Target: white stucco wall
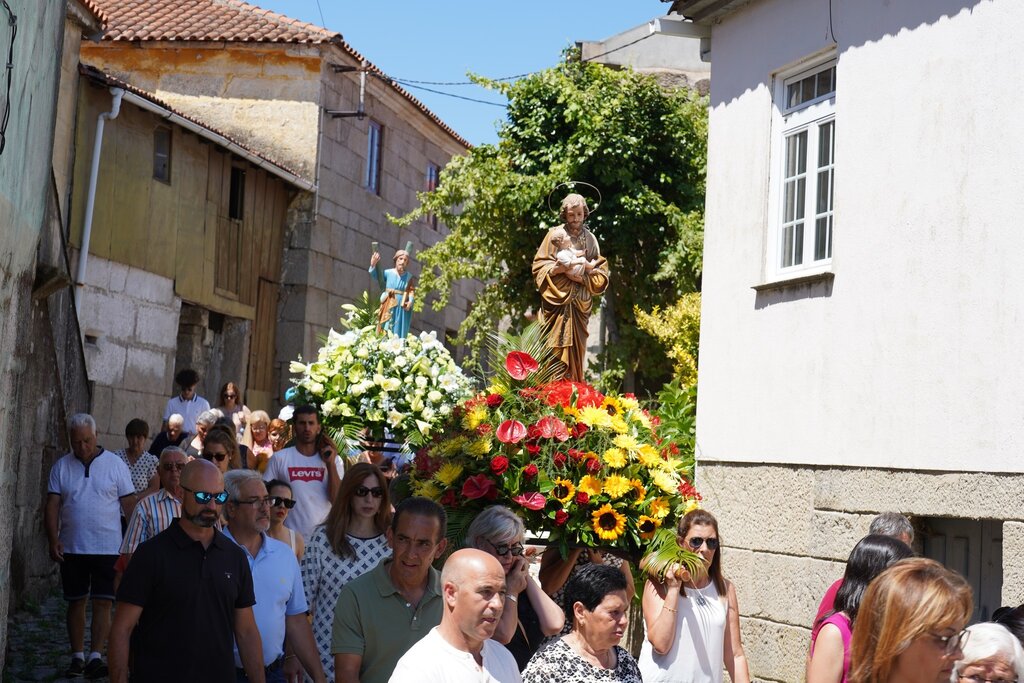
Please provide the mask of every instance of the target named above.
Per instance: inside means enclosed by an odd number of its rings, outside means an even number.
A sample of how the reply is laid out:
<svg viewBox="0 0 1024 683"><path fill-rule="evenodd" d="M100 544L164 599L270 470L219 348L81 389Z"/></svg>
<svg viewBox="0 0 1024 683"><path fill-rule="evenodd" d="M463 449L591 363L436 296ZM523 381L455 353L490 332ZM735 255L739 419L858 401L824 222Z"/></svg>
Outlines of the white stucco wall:
<svg viewBox="0 0 1024 683"><path fill-rule="evenodd" d="M1017 85L1024 61L1010 27L1024 25L1024 5L1008 0L832 3L837 58L834 282L756 292L751 287L764 281L766 243L769 239L768 183L781 161L771 158L772 74L828 47L828 3L811 0L768 0L748 5L713 27L710 141L698 417L698 453L704 461L760 462L1024 473L1024 407L1019 397L1024 378L1021 347L1024 336L1024 194L1019 189L1024 150L1018 112L1024 111L1024 92Z"/></svg>

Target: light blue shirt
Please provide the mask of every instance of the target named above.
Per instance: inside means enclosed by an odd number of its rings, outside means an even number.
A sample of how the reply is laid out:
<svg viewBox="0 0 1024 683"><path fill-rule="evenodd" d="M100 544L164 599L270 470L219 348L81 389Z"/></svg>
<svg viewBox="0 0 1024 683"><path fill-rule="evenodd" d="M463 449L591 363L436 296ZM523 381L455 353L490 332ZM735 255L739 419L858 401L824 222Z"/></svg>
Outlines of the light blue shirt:
<svg viewBox="0 0 1024 683"><path fill-rule="evenodd" d="M256 602L252 609L262 642L264 666L268 666L282 656L286 632L285 617L307 613L308 607L302 583L300 567L294 553L288 545L261 533L262 544L255 559L244 545L239 544L246 556L252 573ZM236 666L242 668L236 642L234 653ZM237 544L229 529L226 525L222 532Z"/></svg>

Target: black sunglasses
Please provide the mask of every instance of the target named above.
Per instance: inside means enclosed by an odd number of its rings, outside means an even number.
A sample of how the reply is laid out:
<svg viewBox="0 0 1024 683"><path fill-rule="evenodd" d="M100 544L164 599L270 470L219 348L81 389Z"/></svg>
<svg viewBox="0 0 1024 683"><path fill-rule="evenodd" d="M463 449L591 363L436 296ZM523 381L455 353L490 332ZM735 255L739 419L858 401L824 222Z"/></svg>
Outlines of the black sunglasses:
<svg viewBox="0 0 1024 683"><path fill-rule="evenodd" d="M182 486L182 489L192 493L197 503L202 504L208 504L212 499L217 505L222 505L227 502L229 495L227 491L222 491L216 494L207 492L193 490L187 487Z"/></svg>
<svg viewBox="0 0 1024 683"><path fill-rule="evenodd" d="M691 549L696 550L700 549L702 545L706 544L709 550L717 550L719 547L719 542L717 538L713 538L691 537L688 542Z"/></svg>
<svg viewBox="0 0 1024 683"><path fill-rule="evenodd" d="M494 549L496 554L500 556L505 556L510 553L514 556L522 556L525 552L525 548L523 544L519 542L512 544L503 543L499 545L489 541L488 542Z"/></svg>
<svg viewBox="0 0 1024 683"><path fill-rule="evenodd" d="M270 498L270 503L272 507L280 507L282 506L289 510L295 507L296 501L293 499L286 498L278 496L274 496Z"/></svg>
<svg viewBox="0 0 1024 683"><path fill-rule="evenodd" d="M354 495L361 498L371 494L375 498L381 498L383 495L383 489L379 487L368 488L361 485L354 490Z"/></svg>
<svg viewBox="0 0 1024 683"><path fill-rule="evenodd" d="M221 452L217 453L213 453L203 452L203 458L207 460L212 460L216 459L218 462L222 461L227 457L227 453Z"/></svg>

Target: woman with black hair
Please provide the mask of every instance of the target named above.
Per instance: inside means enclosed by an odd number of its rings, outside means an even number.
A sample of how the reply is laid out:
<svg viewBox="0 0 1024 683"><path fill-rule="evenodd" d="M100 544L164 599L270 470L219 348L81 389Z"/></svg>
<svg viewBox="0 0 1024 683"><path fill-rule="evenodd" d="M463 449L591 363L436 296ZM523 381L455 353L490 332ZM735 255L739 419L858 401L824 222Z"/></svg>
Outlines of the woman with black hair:
<svg viewBox="0 0 1024 683"><path fill-rule="evenodd" d="M639 668L631 655L618 645L625 631L628 620L627 578L616 568L601 564L591 564L582 567L572 575L565 587L565 616L572 624L572 631L553 641L534 655L523 673L522 683L589 683L593 681L607 681L617 683L642 683Z"/></svg>
<svg viewBox="0 0 1024 683"><path fill-rule="evenodd" d="M842 584L836 596L833 610L827 613L814 625L806 677L807 683L846 683L850 665L850 648L853 626L863 597L871 581L890 565L902 559L912 557L913 552L905 543L889 536L871 534L860 540L851 552L846 567Z"/></svg>

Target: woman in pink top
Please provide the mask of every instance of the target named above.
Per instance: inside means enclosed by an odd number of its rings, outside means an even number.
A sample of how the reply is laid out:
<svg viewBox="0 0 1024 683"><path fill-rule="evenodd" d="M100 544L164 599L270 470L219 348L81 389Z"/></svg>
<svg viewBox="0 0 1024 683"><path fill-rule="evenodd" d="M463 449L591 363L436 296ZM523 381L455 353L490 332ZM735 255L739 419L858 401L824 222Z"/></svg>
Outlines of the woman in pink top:
<svg viewBox="0 0 1024 683"><path fill-rule="evenodd" d="M850 665L850 645L853 626L861 601L869 583L888 566L899 560L913 556L912 550L903 542L888 536L873 534L865 537L856 545L849 556L841 586L836 595L834 609L816 622L812 631L812 639L807 668L806 683L846 683Z"/></svg>

